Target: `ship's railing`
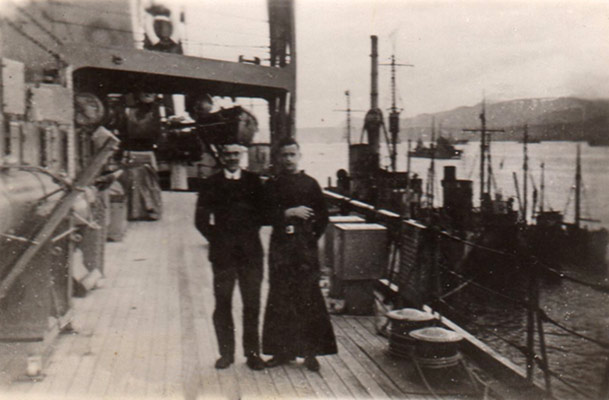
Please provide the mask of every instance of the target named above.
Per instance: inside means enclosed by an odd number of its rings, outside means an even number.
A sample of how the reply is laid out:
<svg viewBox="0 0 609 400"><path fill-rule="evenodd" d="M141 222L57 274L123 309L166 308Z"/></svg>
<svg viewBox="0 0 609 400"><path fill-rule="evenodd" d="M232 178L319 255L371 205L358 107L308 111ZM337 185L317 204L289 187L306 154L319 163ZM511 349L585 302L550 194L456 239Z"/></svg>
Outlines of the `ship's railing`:
<svg viewBox="0 0 609 400"><path fill-rule="evenodd" d="M490 343L496 351L524 369L528 382L542 384L548 393L565 398L609 398L609 342L596 337L579 326L575 327L566 320L550 316L550 306L540 299L544 289L567 286L588 291L588 296L606 297L609 293L609 287L564 273L554 266L536 258L512 252L499 250L481 244L478 238L466 238L411 220L403 220L397 213L376 209L370 205L326 190L326 199L344 212L350 211L365 215L367 220L385 224L388 228L390 256L384 278L385 286L394 290L398 307L401 302L422 306L426 304L459 322L466 329ZM579 359L572 352L574 348L587 348L585 358ZM554 343L557 338L562 343L568 343L568 348ZM571 364L571 372L565 373L565 363ZM598 304L607 304L608 298L600 299ZM572 371L580 363L586 367ZM567 304L576 299L564 298Z"/></svg>

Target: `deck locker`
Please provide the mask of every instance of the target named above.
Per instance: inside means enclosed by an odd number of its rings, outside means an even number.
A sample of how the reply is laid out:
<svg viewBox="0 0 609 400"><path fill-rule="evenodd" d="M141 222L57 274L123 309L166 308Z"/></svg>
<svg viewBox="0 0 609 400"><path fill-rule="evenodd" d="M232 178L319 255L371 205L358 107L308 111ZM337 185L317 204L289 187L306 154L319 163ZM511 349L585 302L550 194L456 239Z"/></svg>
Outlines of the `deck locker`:
<svg viewBox="0 0 609 400"><path fill-rule="evenodd" d="M330 287L329 295L333 298L342 298L342 288L335 274L334 259L334 239L335 225L341 223L365 223L365 219L356 215L338 215L329 217L329 222L324 235L324 239L322 243L323 249L323 265L329 269Z"/></svg>
<svg viewBox="0 0 609 400"><path fill-rule="evenodd" d="M373 291L374 281L382 277L387 264L388 255L387 244L387 229L383 225L364 223L340 223L335 225L333 246L334 252L333 256L334 264L334 287L340 289L340 297L345 300L345 309L347 313L356 314L373 314L374 298Z"/></svg>

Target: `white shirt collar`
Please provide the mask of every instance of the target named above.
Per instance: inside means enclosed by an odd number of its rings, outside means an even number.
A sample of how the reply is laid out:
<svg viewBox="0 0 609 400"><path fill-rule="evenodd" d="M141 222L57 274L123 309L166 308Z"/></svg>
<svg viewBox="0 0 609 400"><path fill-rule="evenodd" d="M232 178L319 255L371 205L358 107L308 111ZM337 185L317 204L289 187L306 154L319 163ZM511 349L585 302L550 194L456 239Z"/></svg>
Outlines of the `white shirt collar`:
<svg viewBox="0 0 609 400"><path fill-rule="evenodd" d="M223 169L225 178L229 180L240 180L241 178L241 170L240 168L233 172L228 171L230 170L224 169L224 171Z"/></svg>

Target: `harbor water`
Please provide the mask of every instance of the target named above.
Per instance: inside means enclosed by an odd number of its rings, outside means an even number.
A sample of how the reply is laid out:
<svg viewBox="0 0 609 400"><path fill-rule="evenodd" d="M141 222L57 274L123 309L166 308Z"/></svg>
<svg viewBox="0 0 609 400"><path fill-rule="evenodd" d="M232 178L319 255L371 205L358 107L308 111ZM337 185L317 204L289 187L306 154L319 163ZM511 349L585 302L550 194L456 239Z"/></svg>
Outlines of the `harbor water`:
<svg viewBox="0 0 609 400"><path fill-rule="evenodd" d="M550 369L575 388L553 381L553 390L559 398L596 398L607 360L607 349L568 333L546 322L544 326ZM576 150L578 142L542 142L528 145L529 168L528 185L528 213L530 223L534 187L540 192L541 178L541 163L545 164L544 209L564 212L566 222L574 221ZM542 285L539 304L549 317L581 335L600 341L609 342L609 296L576 283L562 281L558 284ZM505 341L526 347L526 311L513 305L481 296L475 301L468 297L467 305L454 304L476 319L465 323L467 329L521 367L526 365L524 354ZM581 214L583 218L597 220L601 222L583 222L582 225L594 229L602 227L609 228L609 147L593 147L580 142L583 186ZM514 142L492 142L493 193L500 193L504 198L517 196L513 174L517 174L522 197L523 173L523 144ZM301 165L305 171L316 178L325 187L330 176L333 184L336 179L336 171L348 167L347 143L302 143L303 157ZM464 149L461 160L435 160L434 207L442 206L441 183L444 165L457 166L457 179L470 179L474 181L474 206L478 205L479 159L479 142L472 141L457 148ZM423 188L429 176L430 159L411 158L411 171L424 179ZM407 144L403 143L399 147L398 170L404 171L406 167ZM579 275L580 279L596 283L608 283L605 277ZM383 166L389 164L386 149L382 157ZM524 280L514 279L514 285L527 285ZM458 302L458 296L451 300Z"/></svg>

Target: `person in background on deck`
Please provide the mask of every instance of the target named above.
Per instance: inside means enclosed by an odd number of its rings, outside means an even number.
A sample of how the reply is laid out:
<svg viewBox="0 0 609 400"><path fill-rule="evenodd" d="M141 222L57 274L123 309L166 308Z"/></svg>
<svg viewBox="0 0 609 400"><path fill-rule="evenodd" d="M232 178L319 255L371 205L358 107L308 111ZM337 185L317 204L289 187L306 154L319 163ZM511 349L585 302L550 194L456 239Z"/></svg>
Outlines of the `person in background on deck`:
<svg viewBox="0 0 609 400"><path fill-rule="evenodd" d="M279 175L267 182L265 187L267 212L273 227L269 253L269 290L263 328L263 354L274 355L265 365L272 367L286 363L298 357L305 357L304 364L310 371L319 371L320 365L315 356L338 353L334 333L319 285L320 271L317 242L325 230L328 220L328 213L323 195L319 185L314 179L298 169L298 165L301 155L298 143L292 139L287 139L279 143L279 163L282 171Z"/></svg>
<svg viewBox="0 0 609 400"><path fill-rule="evenodd" d="M234 362L235 342L232 312L232 300L235 283L238 280L243 306L243 345L248 367L255 370L264 369L264 363L259 356L259 321L261 285L263 274L263 252L258 231L263 221L261 214L263 195L262 183L256 174L240 169L240 162L244 147L236 143L231 143L223 146L221 156L224 168L204 181L200 190L196 208L195 225L209 243L209 259L212 264L215 305L213 320L219 346L220 357L215 364L216 369L224 369Z"/></svg>

